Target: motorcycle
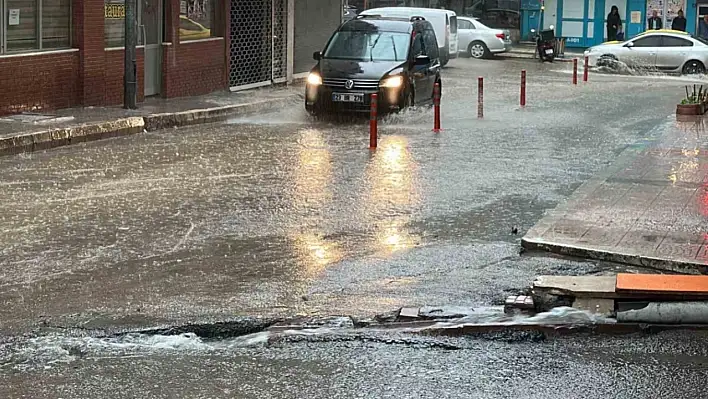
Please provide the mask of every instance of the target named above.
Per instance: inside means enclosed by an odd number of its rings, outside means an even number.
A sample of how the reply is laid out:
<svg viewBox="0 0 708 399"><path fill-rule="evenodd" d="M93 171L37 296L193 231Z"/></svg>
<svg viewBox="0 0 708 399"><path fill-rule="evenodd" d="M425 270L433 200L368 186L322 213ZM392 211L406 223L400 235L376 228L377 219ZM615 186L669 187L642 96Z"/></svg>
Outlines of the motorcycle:
<svg viewBox="0 0 708 399"><path fill-rule="evenodd" d="M554 26L552 24L549 29L545 29L541 31L537 34L535 29L531 29L531 33L536 35L534 37L536 42L537 50L538 55L541 62L548 61L553 62L555 55L555 47L556 42L554 30Z"/></svg>

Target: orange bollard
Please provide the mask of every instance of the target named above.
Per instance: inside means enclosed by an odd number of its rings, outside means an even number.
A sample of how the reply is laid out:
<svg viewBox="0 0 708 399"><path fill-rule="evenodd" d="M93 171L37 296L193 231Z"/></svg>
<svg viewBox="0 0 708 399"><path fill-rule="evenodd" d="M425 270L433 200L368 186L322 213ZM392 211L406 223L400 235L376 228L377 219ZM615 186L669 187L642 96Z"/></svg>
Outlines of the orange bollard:
<svg viewBox="0 0 708 399"><path fill-rule="evenodd" d="M377 94L371 94L370 109L371 109L370 114L370 149L374 149L377 148L378 135L377 128Z"/></svg>
<svg viewBox="0 0 708 399"><path fill-rule="evenodd" d="M579 59L575 58L573 60L573 84L576 85L577 85L577 78L578 64L578 60Z"/></svg>
<svg viewBox="0 0 708 399"><path fill-rule="evenodd" d="M589 61L588 56L585 56L584 59L584 70L583 81L586 82L588 81L589 69L589 64L588 66Z"/></svg>
<svg viewBox="0 0 708 399"><path fill-rule="evenodd" d="M483 77L478 77L478 118L483 118Z"/></svg>
<svg viewBox="0 0 708 399"><path fill-rule="evenodd" d="M434 88L434 125L433 132L441 132L440 111L440 102L441 98L440 87L440 83L436 82Z"/></svg>
<svg viewBox="0 0 708 399"><path fill-rule="evenodd" d="M521 78L520 99L520 105L521 107L525 107L526 103L526 70L522 70L521 73Z"/></svg>

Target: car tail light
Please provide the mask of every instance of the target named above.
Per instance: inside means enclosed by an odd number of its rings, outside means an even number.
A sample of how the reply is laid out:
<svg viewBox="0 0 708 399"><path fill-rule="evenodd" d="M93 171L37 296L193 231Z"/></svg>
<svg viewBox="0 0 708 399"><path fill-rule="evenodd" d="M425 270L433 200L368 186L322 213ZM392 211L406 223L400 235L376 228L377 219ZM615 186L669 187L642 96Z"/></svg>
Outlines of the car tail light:
<svg viewBox="0 0 708 399"><path fill-rule="evenodd" d="M501 39L504 40L505 38L505 34L503 33L498 33L497 32L496 37Z"/></svg>

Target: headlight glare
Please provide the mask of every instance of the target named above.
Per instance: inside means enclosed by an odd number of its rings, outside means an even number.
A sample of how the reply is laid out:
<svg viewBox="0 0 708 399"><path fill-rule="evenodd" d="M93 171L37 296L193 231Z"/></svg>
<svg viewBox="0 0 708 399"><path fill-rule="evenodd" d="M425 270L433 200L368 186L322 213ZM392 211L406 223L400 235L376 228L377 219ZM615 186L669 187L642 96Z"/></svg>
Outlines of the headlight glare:
<svg viewBox="0 0 708 399"><path fill-rule="evenodd" d="M403 79L402 76L392 76L394 77L389 77L384 79L381 84L382 87L389 88L396 88L401 87L403 83Z"/></svg>
<svg viewBox="0 0 708 399"><path fill-rule="evenodd" d="M316 73L313 72L308 75L307 79L307 83L311 85L317 86L322 84L322 79L320 75Z"/></svg>

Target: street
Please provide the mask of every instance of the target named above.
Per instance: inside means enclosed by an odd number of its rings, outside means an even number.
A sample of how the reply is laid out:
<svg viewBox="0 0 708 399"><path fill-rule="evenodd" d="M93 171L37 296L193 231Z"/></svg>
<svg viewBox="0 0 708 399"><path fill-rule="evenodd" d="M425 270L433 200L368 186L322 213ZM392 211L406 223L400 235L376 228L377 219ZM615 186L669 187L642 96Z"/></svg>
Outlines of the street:
<svg viewBox="0 0 708 399"><path fill-rule="evenodd" d="M706 357L705 334L681 332L629 337L573 336L537 341L529 338L467 337L451 339L411 337L401 331L377 332L367 339L336 330L305 337L282 337L269 345L229 339L209 342L194 337L136 336L134 342L91 336L193 323L207 324L252 317L343 316L366 318L407 306L486 306L503 304L505 296L525 290L537 275L614 273L638 268L603 262L520 253L520 237L591 176L609 166L628 145L655 140L683 94L683 85L705 81L669 76L617 76L591 73L589 82L571 85L571 64L518 59L475 60L464 58L453 60L443 74L442 133L431 133L433 114L426 106L381 119L379 148L370 152L367 121L314 121L305 114L302 99L280 110L216 123L80 144L42 152L0 158L0 238L0 396L9 398L162 397L354 397L605 398L705 398ZM484 76L484 120L477 119L477 76ZM527 69L527 107L518 108L520 70Z"/></svg>

